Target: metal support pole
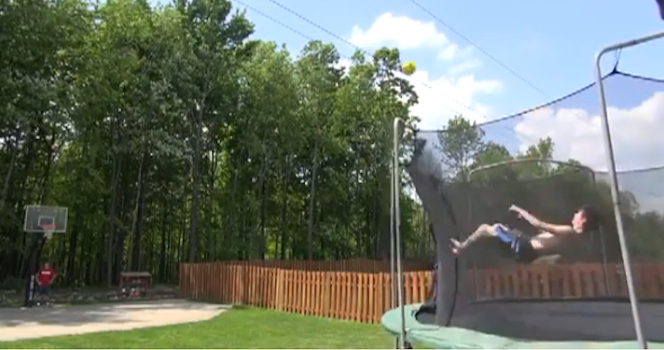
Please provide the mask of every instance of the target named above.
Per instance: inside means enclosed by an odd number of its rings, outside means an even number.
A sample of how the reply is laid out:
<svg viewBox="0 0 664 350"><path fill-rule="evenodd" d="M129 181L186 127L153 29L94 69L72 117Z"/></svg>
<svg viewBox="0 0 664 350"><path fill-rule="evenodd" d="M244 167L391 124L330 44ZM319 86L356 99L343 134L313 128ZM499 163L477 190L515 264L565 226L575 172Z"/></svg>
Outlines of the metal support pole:
<svg viewBox="0 0 664 350"><path fill-rule="evenodd" d="M466 197L468 206L467 217L465 221L466 226L471 223L473 210L471 194L470 188L471 178L468 174L465 179L464 185L465 187L464 191L467 195ZM473 300L476 301L479 299L479 289L478 287L479 283L479 279L477 271L477 258L475 254L472 254L473 285L473 293L474 291ZM473 232L467 227L463 227L463 232ZM464 239L468 237L458 237L460 239Z"/></svg>
<svg viewBox="0 0 664 350"><path fill-rule="evenodd" d="M397 305L396 298L396 255L395 251L396 247L395 240L395 194L397 190L394 185L395 165L393 156L390 162L391 175L390 176L390 253L390 309L394 309ZM395 349L399 349L399 339L395 337L395 341L394 345ZM397 138L393 138L393 143L397 142Z"/></svg>
<svg viewBox="0 0 664 350"><path fill-rule="evenodd" d="M647 349L647 343L643 334L639 309L639 302L636 295L633 278L631 262L626 240L622 218L620 211L620 194L618 184L617 175L609 124L605 92L603 83L601 67L601 58L607 53L633 46L664 37L664 31L640 38L609 46L597 53L595 60L595 68L596 80L598 89L605 150L610 181L610 185L613 202L613 207L621 250L629 296L632 312L637 341L642 349Z"/></svg>
<svg viewBox="0 0 664 350"><path fill-rule="evenodd" d="M403 282L402 269L401 246L400 217L400 178L399 155L400 136L399 131L401 124L401 118L395 118L393 128L393 154L392 179L393 205L393 222L394 228L393 243L393 254L394 264L396 268L397 294L397 302L400 309L401 323L400 327L399 348L405 348L405 308L403 296ZM394 278L391 283L394 285Z"/></svg>

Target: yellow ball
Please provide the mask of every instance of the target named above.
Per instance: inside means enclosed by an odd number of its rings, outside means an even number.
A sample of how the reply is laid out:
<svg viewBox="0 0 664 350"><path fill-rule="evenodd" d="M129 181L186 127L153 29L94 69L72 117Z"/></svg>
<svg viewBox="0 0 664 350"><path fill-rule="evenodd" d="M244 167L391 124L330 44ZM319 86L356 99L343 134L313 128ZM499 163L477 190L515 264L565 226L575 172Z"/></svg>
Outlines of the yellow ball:
<svg viewBox="0 0 664 350"><path fill-rule="evenodd" d="M415 72L416 68L416 65L414 61L409 61L402 64L401 69L402 73L406 74L407 75L411 75Z"/></svg>

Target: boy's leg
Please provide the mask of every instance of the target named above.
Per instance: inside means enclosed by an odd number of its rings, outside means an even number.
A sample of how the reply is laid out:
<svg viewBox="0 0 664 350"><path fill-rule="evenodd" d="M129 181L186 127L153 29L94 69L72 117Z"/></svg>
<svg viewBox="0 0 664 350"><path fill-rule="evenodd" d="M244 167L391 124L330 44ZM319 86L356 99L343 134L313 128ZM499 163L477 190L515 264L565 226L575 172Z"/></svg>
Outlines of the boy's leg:
<svg viewBox="0 0 664 350"><path fill-rule="evenodd" d="M466 249L480 238L497 237L501 231L507 231L507 229L504 225L498 224L494 225L482 224L466 239L462 243L455 239L451 239L453 252L456 254L460 253L462 250Z"/></svg>
<svg viewBox="0 0 664 350"><path fill-rule="evenodd" d="M33 301L39 303L42 301L43 297L42 287L38 284L35 284L34 288Z"/></svg>
<svg viewBox="0 0 664 350"><path fill-rule="evenodd" d="M48 286L43 286L43 294L46 303L49 303L51 298L51 292L50 285Z"/></svg>

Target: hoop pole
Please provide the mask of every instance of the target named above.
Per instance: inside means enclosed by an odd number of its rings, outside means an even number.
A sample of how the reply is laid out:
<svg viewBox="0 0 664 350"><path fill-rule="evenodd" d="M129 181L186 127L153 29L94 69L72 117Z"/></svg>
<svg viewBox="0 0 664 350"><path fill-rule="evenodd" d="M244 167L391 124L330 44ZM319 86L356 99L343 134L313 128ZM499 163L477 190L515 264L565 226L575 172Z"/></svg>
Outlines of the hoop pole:
<svg viewBox="0 0 664 350"><path fill-rule="evenodd" d="M641 44L647 42L664 37L664 31L606 47L598 52L595 58L595 69L596 81L598 90L603 132L604 145L610 181L610 185L614 212L624 268L636 336L640 348L647 349L647 343L644 337L642 327L639 309L639 302L637 298L635 290L630 256L626 240L620 207L620 195L615 162L615 157L611 137L606 100L601 68L601 59L607 53Z"/></svg>
<svg viewBox="0 0 664 350"><path fill-rule="evenodd" d="M399 155L399 147L400 143L399 130L402 120L395 117L393 127L393 146L392 187L393 197L394 233L393 238L394 246L393 257L395 258L396 272L398 306L400 310L400 314L401 322L400 327L399 348L405 348L405 310L403 290L402 262L401 251L400 213L400 178ZM394 284L394 279L391 283Z"/></svg>

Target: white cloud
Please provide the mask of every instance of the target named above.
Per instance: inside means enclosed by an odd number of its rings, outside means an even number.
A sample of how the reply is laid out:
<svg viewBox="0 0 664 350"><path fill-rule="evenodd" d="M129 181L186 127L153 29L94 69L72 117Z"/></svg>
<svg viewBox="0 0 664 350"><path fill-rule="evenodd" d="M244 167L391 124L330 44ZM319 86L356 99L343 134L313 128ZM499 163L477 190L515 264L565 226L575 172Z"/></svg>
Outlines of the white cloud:
<svg viewBox="0 0 664 350"><path fill-rule="evenodd" d="M421 118L420 129L434 129L441 128L448 119L458 113L462 114L468 119L479 122L486 121L487 117L491 115L491 108L475 101L475 97L479 94L488 94L497 92L502 89L502 84L496 80L476 80L473 75L465 75L459 78L447 77L432 78L427 71L420 70L408 78L415 87L420 99L420 103L412 108L412 113Z"/></svg>
<svg viewBox="0 0 664 350"><path fill-rule="evenodd" d="M345 58L341 58L333 67L339 69L344 69L347 75L348 71L348 68L352 66L352 63L350 59Z"/></svg>
<svg viewBox="0 0 664 350"><path fill-rule="evenodd" d="M423 49L433 49L438 50L437 58L446 61L468 57L473 51L471 46L460 48L458 44L451 42L444 33L440 32L433 21L425 22L414 19L404 16L396 16L391 13L387 12L377 18L369 29L365 30L357 26L352 27L350 42L357 46L365 48L377 48L381 46L396 46L402 50Z"/></svg>
<svg viewBox="0 0 664 350"><path fill-rule="evenodd" d="M591 115L583 109L560 109L545 108L529 113L514 127L520 142L522 150L540 138L550 136L555 143L555 157L561 159L575 159L596 170L606 170L604 142L600 117L596 115ZM625 109L610 107L608 113L617 167L619 171L639 169L664 165L664 139L658 131L664 130L664 92L657 92L636 107Z"/></svg>
<svg viewBox="0 0 664 350"><path fill-rule="evenodd" d="M473 52L473 46L468 46L464 48L461 48L456 44L453 43L448 45L443 49L439 52L437 58L442 60L447 61L462 59L467 58L471 56Z"/></svg>
<svg viewBox="0 0 664 350"><path fill-rule="evenodd" d="M479 59L473 59L465 61L459 63L452 66L448 69L448 74L452 75L456 75L468 72L478 68L481 67L482 63Z"/></svg>
<svg viewBox="0 0 664 350"><path fill-rule="evenodd" d="M351 34L350 42L360 47L367 48L376 48L385 45L393 46L395 45L401 49L411 49L427 47L430 48L439 48L450 42L443 33L439 32L433 22L424 22L416 20L403 16L395 16L388 12L378 17L368 30L364 30L357 26L353 27Z"/></svg>
<svg viewBox="0 0 664 350"><path fill-rule="evenodd" d="M434 51L436 58L443 60L450 66L446 76L434 76L418 65L417 72L408 78L414 86L419 96L419 104L413 108L412 112L423 120L419 126L423 129L435 129L443 127L449 118L458 113L477 121L484 121L492 109L476 101L477 95L496 93L502 89L501 81L494 80L477 80L471 71L480 66L482 62L472 56L473 52L472 47L461 47L448 39L446 35L438 30L434 22L426 22L404 16L397 16L388 12L378 17L368 29L363 29L357 26L353 27L349 41L362 48L373 49L383 46L395 46L401 50L419 50ZM412 52L408 56L416 56ZM426 52L427 57L432 55Z"/></svg>
<svg viewBox="0 0 664 350"><path fill-rule="evenodd" d="M439 58L443 60L451 60L455 58L458 54L459 50L458 46L455 44L451 44L446 47L439 52L438 57Z"/></svg>

